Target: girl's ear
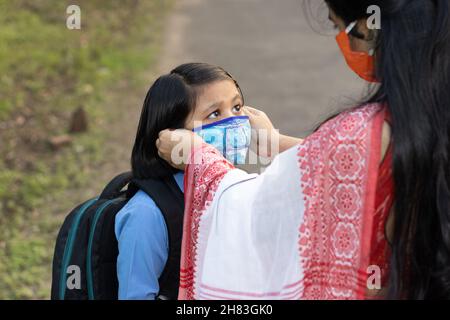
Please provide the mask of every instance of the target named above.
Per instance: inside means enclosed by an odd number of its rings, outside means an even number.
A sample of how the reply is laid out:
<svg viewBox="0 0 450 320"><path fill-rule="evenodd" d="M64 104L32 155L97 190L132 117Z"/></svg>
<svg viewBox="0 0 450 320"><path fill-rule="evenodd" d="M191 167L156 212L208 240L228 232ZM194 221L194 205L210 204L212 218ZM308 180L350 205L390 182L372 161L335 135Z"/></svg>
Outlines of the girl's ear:
<svg viewBox="0 0 450 320"><path fill-rule="evenodd" d="M363 19L361 24L360 25L358 30L364 37L363 41L365 42L364 49L364 51L366 51L371 55L372 55L375 49L378 35L378 30L370 29L368 27L367 23L367 19Z"/></svg>
<svg viewBox="0 0 450 320"><path fill-rule="evenodd" d="M370 53L372 49L373 51L375 40L375 35L374 30L370 30L367 25L367 19L360 19L350 34L350 41L352 50L355 51Z"/></svg>

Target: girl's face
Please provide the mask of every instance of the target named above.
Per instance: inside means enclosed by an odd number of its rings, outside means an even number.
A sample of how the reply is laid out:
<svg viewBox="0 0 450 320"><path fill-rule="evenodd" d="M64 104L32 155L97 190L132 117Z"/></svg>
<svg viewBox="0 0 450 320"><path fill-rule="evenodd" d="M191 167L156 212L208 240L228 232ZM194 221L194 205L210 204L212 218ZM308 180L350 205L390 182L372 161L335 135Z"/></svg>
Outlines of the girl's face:
<svg viewBox="0 0 450 320"><path fill-rule="evenodd" d="M224 80L211 83L200 88L200 92L197 99L196 105L193 112L188 117L185 124L186 129L191 130L202 125L206 125L223 119L235 116L240 116L244 115L242 108L243 108L243 100L239 91L233 81L229 80Z"/></svg>

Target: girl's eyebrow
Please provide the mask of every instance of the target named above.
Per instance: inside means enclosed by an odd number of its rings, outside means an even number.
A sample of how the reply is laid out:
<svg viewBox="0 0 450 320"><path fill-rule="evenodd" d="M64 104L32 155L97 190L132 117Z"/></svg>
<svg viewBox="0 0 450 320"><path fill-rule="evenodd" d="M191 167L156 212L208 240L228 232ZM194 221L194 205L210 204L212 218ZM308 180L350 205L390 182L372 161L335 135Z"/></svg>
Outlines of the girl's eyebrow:
<svg viewBox="0 0 450 320"><path fill-rule="evenodd" d="M219 101L221 102L216 102L209 106L203 113L203 114L207 114L211 113L214 109L216 109L221 105L223 104L223 101ZM230 101L235 102L237 100L244 101L239 93L234 96L234 98Z"/></svg>
<svg viewBox="0 0 450 320"><path fill-rule="evenodd" d="M208 107L203 113L204 114L208 114L212 112L213 110L218 108L222 103L223 102L217 102L213 104Z"/></svg>

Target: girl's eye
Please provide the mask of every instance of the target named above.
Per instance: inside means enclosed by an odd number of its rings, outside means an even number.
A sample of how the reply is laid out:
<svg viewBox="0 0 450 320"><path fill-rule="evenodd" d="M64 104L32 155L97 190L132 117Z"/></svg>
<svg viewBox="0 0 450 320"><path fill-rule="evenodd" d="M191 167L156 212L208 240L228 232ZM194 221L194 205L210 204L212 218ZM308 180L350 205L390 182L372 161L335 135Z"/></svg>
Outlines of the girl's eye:
<svg viewBox="0 0 450 320"><path fill-rule="evenodd" d="M218 118L220 114L219 111L216 111L212 113L206 118L209 119L213 119Z"/></svg>
<svg viewBox="0 0 450 320"><path fill-rule="evenodd" d="M237 113L239 113L241 111L242 107L239 105L237 105L233 107L233 111Z"/></svg>

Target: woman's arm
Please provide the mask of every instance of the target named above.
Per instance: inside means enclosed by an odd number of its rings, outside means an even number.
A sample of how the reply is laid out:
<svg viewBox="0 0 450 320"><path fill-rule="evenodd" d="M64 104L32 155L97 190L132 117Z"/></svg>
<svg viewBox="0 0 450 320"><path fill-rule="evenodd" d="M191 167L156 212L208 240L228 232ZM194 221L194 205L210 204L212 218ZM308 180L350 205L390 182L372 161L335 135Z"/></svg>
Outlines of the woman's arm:
<svg viewBox="0 0 450 320"><path fill-rule="evenodd" d="M268 117L264 112L257 109L246 106L243 110L250 120L252 128L252 150L256 152L259 156L266 157L273 157L303 142L303 139L280 134L278 130L276 130ZM192 150L198 148L204 144L203 139L193 132L188 130L182 129L173 130L167 129L160 132L159 137L156 142L159 156L176 168L184 171L189 160Z"/></svg>
<svg viewBox="0 0 450 320"><path fill-rule="evenodd" d="M279 138L280 144L280 153L281 153L303 142L303 139L302 139L280 134L280 140Z"/></svg>
<svg viewBox="0 0 450 320"><path fill-rule="evenodd" d="M289 149L303 142L303 139L280 134L278 130L276 130L266 113L260 110L247 106L245 106L243 110L246 115L250 118L252 129L252 150L260 156L267 157L272 157Z"/></svg>

